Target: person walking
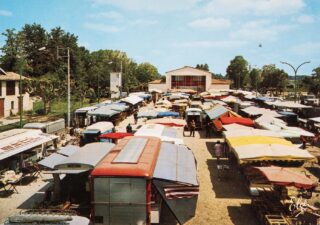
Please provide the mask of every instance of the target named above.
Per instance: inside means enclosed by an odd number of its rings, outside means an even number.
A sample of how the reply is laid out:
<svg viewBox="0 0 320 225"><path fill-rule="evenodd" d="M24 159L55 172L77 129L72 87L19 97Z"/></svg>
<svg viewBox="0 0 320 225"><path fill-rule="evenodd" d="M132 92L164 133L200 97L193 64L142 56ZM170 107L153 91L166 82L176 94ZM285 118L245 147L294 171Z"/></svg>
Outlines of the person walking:
<svg viewBox="0 0 320 225"><path fill-rule="evenodd" d="M220 163L220 158L222 157L223 151L223 146L220 142L219 139L214 146L214 152L217 159L217 165L221 164Z"/></svg>
<svg viewBox="0 0 320 225"><path fill-rule="evenodd" d="M211 122L207 123L206 128L206 137L211 137L211 123L209 123Z"/></svg>
<svg viewBox="0 0 320 225"><path fill-rule="evenodd" d="M133 115L135 124L137 124L138 120L138 113L136 111Z"/></svg>
<svg viewBox="0 0 320 225"><path fill-rule="evenodd" d="M192 120L190 124L190 136L194 136L193 137L195 136L195 131L196 125L194 120Z"/></svg>

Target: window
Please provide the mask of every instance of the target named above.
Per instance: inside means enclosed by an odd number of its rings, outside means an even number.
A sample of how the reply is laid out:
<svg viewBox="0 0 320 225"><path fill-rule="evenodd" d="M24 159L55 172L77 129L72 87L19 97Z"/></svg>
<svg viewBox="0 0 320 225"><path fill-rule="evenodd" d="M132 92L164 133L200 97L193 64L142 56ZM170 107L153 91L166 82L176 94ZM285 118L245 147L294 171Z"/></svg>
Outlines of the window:
<svg viewBox="0 0 320 225"><path fill-rule="evenodd" d="M2 81L0 81L0 96L2 96Z"/></svg>
<svg viewBox="0 0 320 225"><path fill-rule="evenodd" d="M6 95L15 95L15 81L7 81L6 90Z"/></svg>
<svg viewBox="0 0 320 225"><path fill-rule="evenodd" d="M11 101L11 110L15 109L14 108L14 101Z"/></svg>

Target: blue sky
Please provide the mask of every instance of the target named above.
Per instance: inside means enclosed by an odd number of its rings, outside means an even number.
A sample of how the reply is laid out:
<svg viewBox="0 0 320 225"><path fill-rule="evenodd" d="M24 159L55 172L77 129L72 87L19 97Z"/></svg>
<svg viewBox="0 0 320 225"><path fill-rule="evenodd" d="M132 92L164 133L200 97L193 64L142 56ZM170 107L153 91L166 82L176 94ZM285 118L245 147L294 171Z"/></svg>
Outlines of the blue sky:
<svg viewBox="0 0 320 225"><path fill-rule="evenodd" d="M192 66L207 62L212 72L225 74L226 69L231 59L238 55L243 55L252 66L260 67L266 64L275 64L292 75L292 69L285 65L280 64L280 61L286 61L296 66L305 61L312 62L300 68L299 74L311 74L313 68L320 66L320 4L319 0L0 0L0 31L10 28L20 29L25 23L39 23L48 30L58 26L78 36L80 44L92 51L100 49L117 49L125 52L138 63L149 62L155 65L162 74L170 70L187 65ZM4 38L0 36L0 47L4 42Z"/></svg>

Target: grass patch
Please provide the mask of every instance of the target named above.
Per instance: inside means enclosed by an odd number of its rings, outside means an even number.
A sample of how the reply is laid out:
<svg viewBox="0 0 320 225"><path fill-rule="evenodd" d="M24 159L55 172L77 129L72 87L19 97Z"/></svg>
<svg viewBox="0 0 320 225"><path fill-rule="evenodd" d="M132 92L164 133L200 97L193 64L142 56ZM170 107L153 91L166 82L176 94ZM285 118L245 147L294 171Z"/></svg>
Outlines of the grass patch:
<svg viewBox="0 0 320 225"><path fill-rule="evenodd" d="M18 122L6 125L0 126L0 132L2 132L13 129L20 128L20 121ZM22 120L22 128L27 122L26 120Z"/></svg>

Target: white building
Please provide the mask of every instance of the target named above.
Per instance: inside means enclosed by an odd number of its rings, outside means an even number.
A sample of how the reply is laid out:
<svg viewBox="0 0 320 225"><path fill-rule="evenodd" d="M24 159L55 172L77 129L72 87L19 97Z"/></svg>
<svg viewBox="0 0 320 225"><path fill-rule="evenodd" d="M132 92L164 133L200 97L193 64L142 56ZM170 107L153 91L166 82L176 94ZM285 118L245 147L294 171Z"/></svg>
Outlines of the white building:
<svg viewBox="0 0 320 225"><path fill-rule="evenodd" d="M122 76L121 76L122 74L118 72L112 72L110 75L110 84L111 98L119 98L120 96L120 89L119 89L122 85Z"/></svg>
<svg viewBox="0 0 320 225"><path fill-rule="evenodd" d="M188 66L186 66L181 68L173 70L166 72L166 81L165 83L160 80L156 80L149 83L149 89L156 89L166 91L173 89L191 89L200 92L207 91L211 89L221 89L225 90L230 88L230 80L212 79L212 73L210 72Z"/></svg>
<svg viewBox="0 0 320 225"><path fill-rule="evenodd" d="M20 79L20 75L13 72L5 72L4 70L0 69L0 118L5 117L9 117L7 116L18 114L20 111L20 94L19 89ZM29 97L29 93L28 93L23 90L22 97L23 101L22 103L22 107L24 111L32 110L33 106L33 104ZM28 79L26 77L22 76L22 80Z"/></svg>

